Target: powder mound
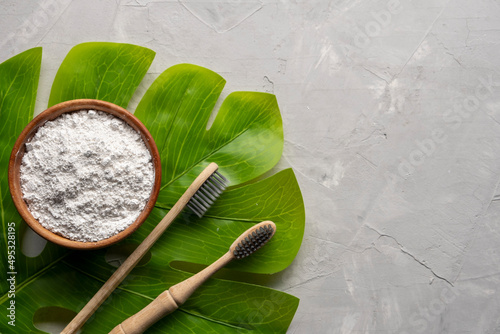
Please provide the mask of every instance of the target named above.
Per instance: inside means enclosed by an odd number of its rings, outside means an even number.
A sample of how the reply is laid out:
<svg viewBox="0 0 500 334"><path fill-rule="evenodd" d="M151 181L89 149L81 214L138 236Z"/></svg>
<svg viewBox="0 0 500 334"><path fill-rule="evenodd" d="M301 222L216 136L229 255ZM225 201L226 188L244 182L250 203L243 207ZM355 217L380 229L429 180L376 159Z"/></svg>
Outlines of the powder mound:
<svg viewBox="0 0 500 334"><path fill-rule="evenodd" d="M26 143L26 152L23 158L20 171L21 187L24 198L33 217L39 221L42 226L53 232L75 241L94 242L108 238L120 232L134 222L144 208L150 196L154 181L154 171L151 155L139 133L122 120L105 112L92 110L82 110L62 115L40 127L30 142Z"/></svg>

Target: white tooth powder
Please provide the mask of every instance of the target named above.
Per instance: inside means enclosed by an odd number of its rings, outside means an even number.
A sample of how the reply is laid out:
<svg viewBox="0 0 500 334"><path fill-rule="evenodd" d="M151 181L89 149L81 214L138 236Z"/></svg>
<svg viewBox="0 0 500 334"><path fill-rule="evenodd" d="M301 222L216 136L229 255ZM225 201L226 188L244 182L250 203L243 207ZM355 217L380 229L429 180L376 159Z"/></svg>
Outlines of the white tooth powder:
<svg viewBox="0 0 500 334"><path fill-rule="evenodd" d="M44 227L53 232L75 241L94 242L108 238L127 228L139 216L150 196L154 181L154 171L151 155L139 133L121 119L102 111L82 110L75 112L64 114L40 127L30 142L26 143L26 152L23 157L20 171L23 196L33 217Z"/></svg>

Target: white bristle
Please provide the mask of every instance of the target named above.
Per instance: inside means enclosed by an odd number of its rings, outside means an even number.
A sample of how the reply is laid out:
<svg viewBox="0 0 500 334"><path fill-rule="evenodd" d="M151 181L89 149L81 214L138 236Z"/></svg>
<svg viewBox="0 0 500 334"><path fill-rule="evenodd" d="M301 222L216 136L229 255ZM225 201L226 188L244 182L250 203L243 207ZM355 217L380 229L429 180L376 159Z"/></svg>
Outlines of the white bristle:
<svg viewBox="0 0 500 334"><path fill-rule="evenodd" d="M207 191L205 187L201 187L199 190L200 193L202 193L208 197L212 200L212 202L216 200L217 198L214 196L208 191Z"/></svg>
<svg viewBox="0 0 500 334"><path fill-rule="evenodd" d="M209 178L204 184L202 187L206 187L207 190L210 191L216 196L220 195L221 192L219 185Z"/></svg>
<svg viewBox="0 0 500 334"><path fill-rule="evenodd" d="M193 206L189 203L188 202L187 207L199 217L201 218L203 216L203 212L199 211L198 210L196 207L197 206Z"/></svg>
<svg viewBox="0 0 500 334"><path fill-rule="evenodd" d="M206 203L207 206L211 206L213 204L213 200L210 199L201 192L203 191L198 191L196 195L199 196L200 200L201 200L205 203Z"/></svg>
<svg viewBox="0 0 500 334"><path fill-rule="evenodd" d="M228 180L221 174L216 170L203 184L198 190L188 203L187 206L192 211L199 217L201 218L209 208L225 189L227 186Z"/></svg>
<svg viewBox="0 0 500 334"><path fill-rule="evenodd" d="M227 183L228 181L229 180L216 170L215 173L217 175L225 182L223 183Z"/></svg>

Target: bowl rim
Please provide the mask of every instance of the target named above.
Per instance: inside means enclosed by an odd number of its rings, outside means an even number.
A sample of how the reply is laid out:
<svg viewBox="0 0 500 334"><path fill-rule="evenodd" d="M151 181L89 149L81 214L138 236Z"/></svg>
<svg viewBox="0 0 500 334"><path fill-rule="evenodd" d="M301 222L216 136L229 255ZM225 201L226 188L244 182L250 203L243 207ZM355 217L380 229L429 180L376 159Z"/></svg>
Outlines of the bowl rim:
<svg viewBox="0 0 500 334"><path fill-rule="evenodd" d="M127 110L113 103L95 99L76 99L59 103L50 107L38 115L29 122L19 135L13 147L10 157L8 169L8 179L9 189L15 206L23 219L33 231L45 239L54 243L71 249L86 250L97 249L110 246L124 239L133 233L146 219L154 207L161 187L161 162L157 146L153 138L143 123ZM113 115L121 119L138 131L151 154L155 177L150 197L141 213L132 224L122 231L108 238L93 242L84 242L69 239L50 231L41 225L32 215L23 197L20 181L20 167L25 150L25 143L32 138L40 127L64 113L76 112L82 110L99 110Z"/></svg>

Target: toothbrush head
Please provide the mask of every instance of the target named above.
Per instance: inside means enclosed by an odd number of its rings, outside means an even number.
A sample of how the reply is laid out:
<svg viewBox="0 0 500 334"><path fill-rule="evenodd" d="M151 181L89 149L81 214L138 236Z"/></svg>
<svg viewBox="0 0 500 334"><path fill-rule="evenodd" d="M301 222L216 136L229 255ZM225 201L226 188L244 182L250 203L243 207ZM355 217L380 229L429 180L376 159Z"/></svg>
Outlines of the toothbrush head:
<svg viewBox="0 0 500 334"><path fill-rule="evenodd" d="M212 168L213 172L211 174L206 180L198 189L188 202L186 206L200 218L201 218L220 195L224 191L227 186L228 180L221 174L217 170L218 166L213 162L207 169Z"/></svg>
<svg viewBox="0 0 500 334"><path fill-rule="evenodd" d="M274 234L276 230L276 225L271 221L265 221L255 225L246 231L236 239L234 243L231 245L230 250L234 257L238 259L241 259L250 255L267 243L271 239Z"/></svg>

